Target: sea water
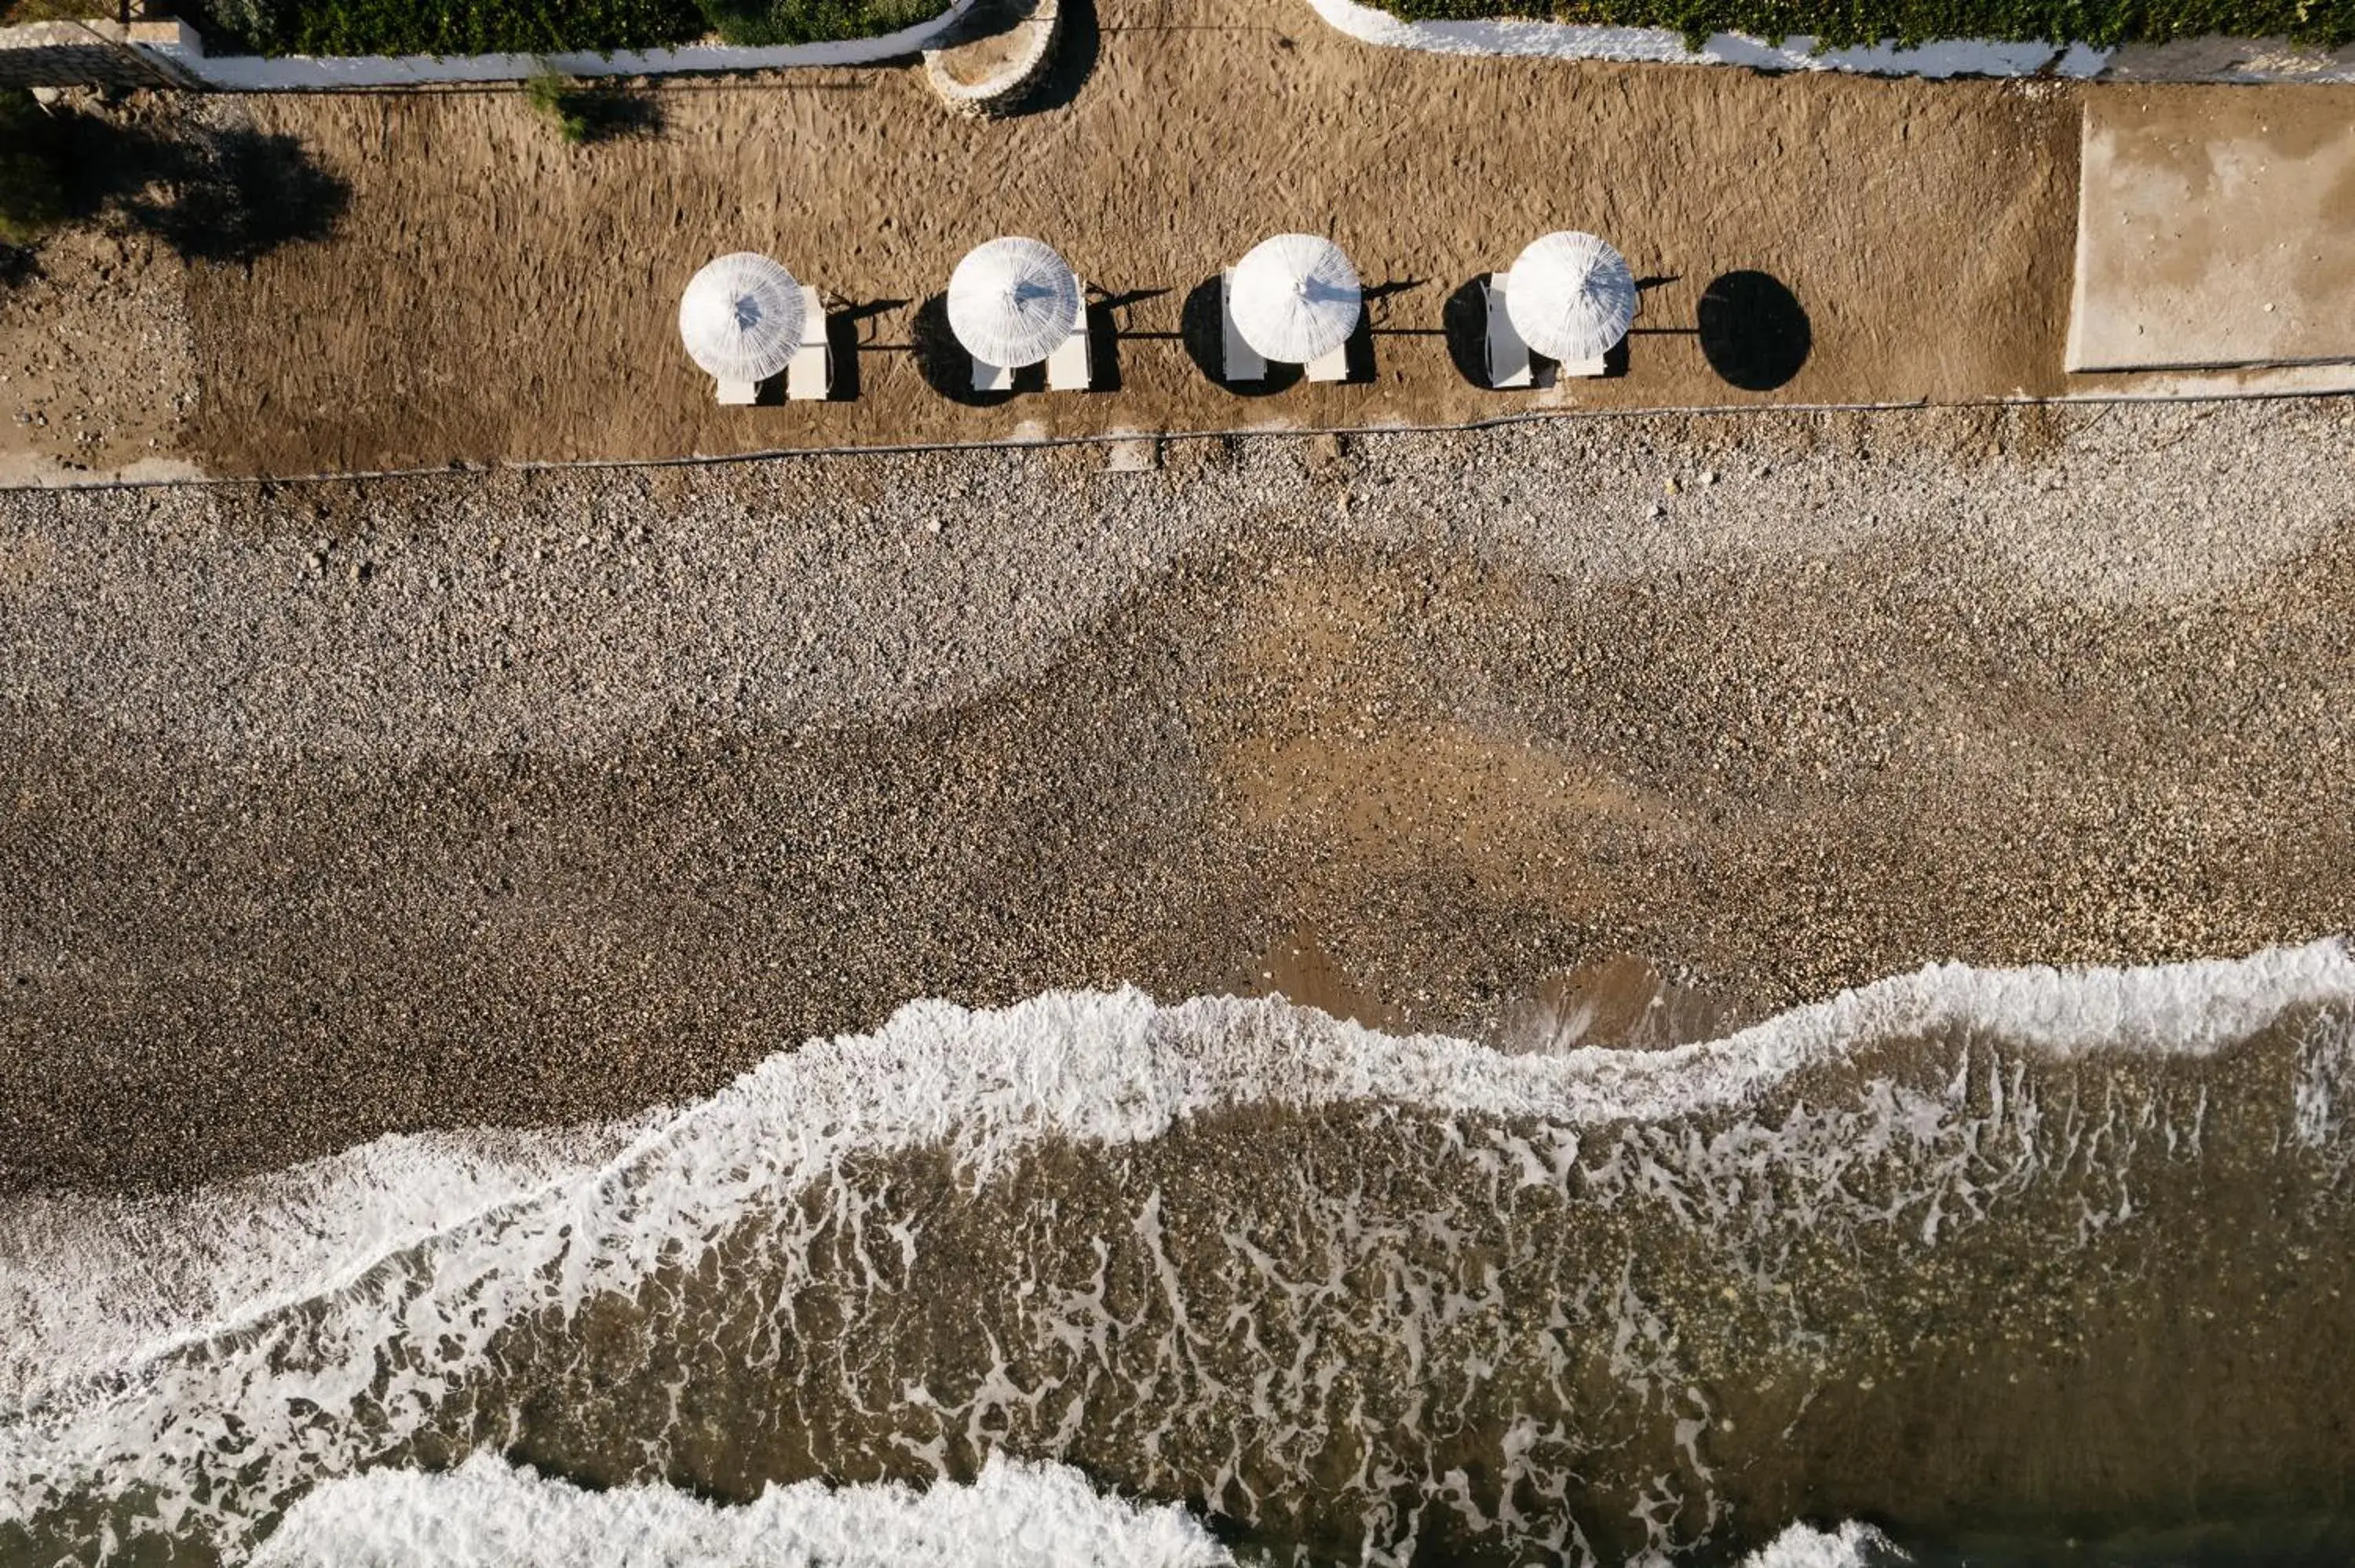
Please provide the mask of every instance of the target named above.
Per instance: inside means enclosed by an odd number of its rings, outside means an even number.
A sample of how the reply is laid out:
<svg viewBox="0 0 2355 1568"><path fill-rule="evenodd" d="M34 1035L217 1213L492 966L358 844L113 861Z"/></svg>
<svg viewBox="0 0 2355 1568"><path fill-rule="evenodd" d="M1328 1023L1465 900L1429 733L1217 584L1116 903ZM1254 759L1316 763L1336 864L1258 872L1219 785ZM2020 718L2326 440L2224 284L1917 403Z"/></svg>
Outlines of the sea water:
<svg viewBox="0 0 2355 1568"><path fill-rule="evenodd" d="M269 1177L162 1199L15 1199L0 1204L0 1563L2340 1563L2355 1558L2355 957L2332 941L2232 961L2118 971L1925 969L1698 1045L1504 1054L1466 1041L1376 1033L1279 1001L1055 993L996 1012L917 1002L875 1033L784 1050L712 1098L609 1128L389 1139Z"/></svg>

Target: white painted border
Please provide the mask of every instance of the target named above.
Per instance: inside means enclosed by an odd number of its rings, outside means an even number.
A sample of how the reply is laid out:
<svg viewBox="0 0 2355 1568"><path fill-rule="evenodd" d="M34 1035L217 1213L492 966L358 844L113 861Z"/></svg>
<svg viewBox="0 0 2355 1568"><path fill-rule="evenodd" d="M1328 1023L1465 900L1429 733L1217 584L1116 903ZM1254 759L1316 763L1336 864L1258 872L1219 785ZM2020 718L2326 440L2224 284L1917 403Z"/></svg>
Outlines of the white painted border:
<svg viewBox="0 0 2355 1568"><path fill-rule="evenodd" d="M1766 71L1835 71L1941 79L1960 76L2021 77L2043 73L2085 79L2103 70L2110 53L2078 43L2061 48L2048 43L1945 39L1906 49L1888 45L1815 52L1811 37L1796 37L1774 43L1731 32L1712 35L1699 52L1687 48L1680 34L1668 29L1596 26L1525 20L1409 22L1356 0L1307 0L1327 24L1369 44L1447 54L1522 56L1658 63L1732 65Z"/></svg>
<svg viewBox="0 0 2355 1568"><path fill-rule="evenodd" d="M978 0L953 0L942 15L923 23L875 37L765 48L702 44L651 50L441 57L421 56L305 57L207 56L190 33L177 42L144 45L212 89L246 91L302 90L521 80L546 67L574 77L632 76L861 65L918 55L970 10Z"/></svg>
<svg viewBox="0 0 2355 1568"><path fill-rule="evenodd" d="M2149 81L2355 84L2355 45L2327 55L2279 39L2200 37L2105 49L2087 45L1943 39L1909 49L1888 45L1814 52L1814 39L1801 35L1774 43L1732 32L1712 35L1699 52L1686 48L1680 34L1666 29L1594 26L1525 20L1408 22L1358 0L1307 0L1327 25L1371 45L1445 54L1537 57L1654 63L1731 65L1765 71L1835 71L1938 79L1966 76L2013 78L2046 74L2062 78Z"/></svg>

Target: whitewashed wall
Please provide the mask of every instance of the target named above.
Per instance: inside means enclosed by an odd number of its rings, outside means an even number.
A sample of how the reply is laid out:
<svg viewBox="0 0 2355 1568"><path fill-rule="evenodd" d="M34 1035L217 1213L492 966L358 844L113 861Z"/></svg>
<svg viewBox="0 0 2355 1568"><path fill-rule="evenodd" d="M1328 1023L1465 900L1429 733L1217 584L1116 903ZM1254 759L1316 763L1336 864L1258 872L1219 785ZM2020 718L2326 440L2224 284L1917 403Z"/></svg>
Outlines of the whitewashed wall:
<svg viewBox="0 0 2355 1568"><path fill-rule="evenodd" d="M2091 77L2105 68L2108 51L2080 46L1945 39L1906 49L1882 46L1813 52L1813 38L1799 37L1774 44L1736 33L1713 34L1699 52L1688 48L1680 33L1666 29L1582 26L1524 20L1408 22L1357 0L1307 0L1327 23L1369 43L1442 53L1552 57L1642 62L1731 65L1771 71L1826 70L1943 78L1964 75L2013 77L2035 75L2047 69L2064 77Z"/></svg>
<svg viewBox="0 0 2355 1568"><path fill-rule="evenodd" d="M176 40L143 43L143 47L179 65L208 87L228 90L293 90L520 80L547 67L574 77L632 76L859 65L919 54L969 11L977 0L954 0L943 15L930 21L876 37L767 48L698 45L650 50L534 55L307 57L208 56L193 34L184 28Z"/></svg>

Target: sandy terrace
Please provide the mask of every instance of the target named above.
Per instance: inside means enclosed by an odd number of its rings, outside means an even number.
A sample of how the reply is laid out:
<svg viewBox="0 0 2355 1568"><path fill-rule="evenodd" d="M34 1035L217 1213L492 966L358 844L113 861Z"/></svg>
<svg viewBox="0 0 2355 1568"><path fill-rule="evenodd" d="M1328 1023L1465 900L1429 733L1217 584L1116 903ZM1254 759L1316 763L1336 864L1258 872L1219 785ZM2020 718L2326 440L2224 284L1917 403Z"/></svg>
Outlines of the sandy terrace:
<svg viewBox="0 0 2355 1568"><path fill-rule="evenodd" d="M292 471L480 460L666 454L1112 429L1451 421L1566 400L1604 406L1957 398L2058 388L2069 284L2081 90L2054 83L1896 83L1523 60L1459 60L1366 47L1328 30L1305 8L1233 0L1103 0L1045 108L1007 122L977 124L944 113L912 67L678 83L651 90L653 125L584 149L568 149L506 91L219 99L263 144L314 162L316 173L272 176L299 197L343 186L331 233L189 269L184 284L199 397L177 449L209 471ZM1465 286L1548 227L1608 233L1652 280L1625 376L1537 394L1493 394L1468 384L1442 330ZM936 295L964 249L996 232L1032 232L1060 246L1089 281L1119 299L1108 391L979 405L940 390L955 370L912 349L944 325ZM1369 384L1241 397L1210 384L1198 363L1216 326L1199 286L1265 233L1295 227L1336 234L1376 293ZM854 401L725 411L677 345L672 313L685 278L716 251L769 249L855 314ZM1729 272L1763 272L1786 287L1806 316L1806 360L1772 391L1729 385L1692 332L1704 289ZM126 399L123 440L56 447L37 425L0 428L0 440L101 467L155 453ZM0 324L0 359L22 357L45 322L17 309Z"/></svg>
<svg viewBox="0 0 2355 1568"><path fill-rule="evenodd" d="M630 99L619 134L569 149L508 90L141 100L86 119L101 230L63 236L0 292L0 483L56 470L301 473L504 460L649 457L1118 431L1450 423L1536 408L1945 401L2062 393L2077 213L2081 107L2189 125L2278 118L2335 125L2333 89L1895 81L1527 59L1448 58L1359 45L1298 7L1234 0L1103 0L1072 26L1060 72L1030 113L980 123L945 112L913 66L668 82ZM1540 230L1566 225L1611 235L1649 286L1620 375L1530 393L1476 387L1477 280ZM1215 272L1270 231L1330 231L1352 252L1373 298L1354 386L1215 385ZM829 295L843 397L832 404L723 410L677 344L673 312L685 279L720 250L767 249ZM1000 231L1047 238L1099 291L1098 392L1046 396L1032 371L1012 397L974 397L938 293L963 252Z"/></svg>

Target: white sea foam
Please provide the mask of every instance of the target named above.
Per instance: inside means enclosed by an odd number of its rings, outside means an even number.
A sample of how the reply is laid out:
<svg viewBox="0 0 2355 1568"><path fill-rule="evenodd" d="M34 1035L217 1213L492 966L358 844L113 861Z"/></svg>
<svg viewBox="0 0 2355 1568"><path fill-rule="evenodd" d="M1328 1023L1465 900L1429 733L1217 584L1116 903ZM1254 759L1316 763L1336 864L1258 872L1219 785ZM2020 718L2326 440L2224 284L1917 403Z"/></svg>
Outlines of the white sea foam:
<svg viewBox="0 0 2355 1568"><path fill-rule="evenodd" d="M92 1194L17 1199L0 1206L0 1419L62 1385L133 1365L285 1306L329 1294L348 1285L384 1257L523 1196L579 1178L612 1158L643 1120L609 1126L531 1131L486 1129L392 1137L277 1172L190 1192L134 1199Z"/></svg>
<svg viewBox="0 0 2355 1568"><path fill-rule="evenodd" d="M1792 1525L1770 1543L1744 1560L1743 1568L1870 1568L1875 1564L1906 1560L1879 1530L1856 1521L1848 1521L1829 1532L1803 1524Z"/></svg>
<svg viewBox="0 0 2355 1568"><path fill-rule="evenodd" d="M1716 1042L1667 1052L1506 1056L1457 1039L1389 1037L1273 1000L1210 999L1162 1008L1139 992L1050 995L996 1012L913 1003L874 1035L819 1043L771 1059L709 1100L645 1124L553 1140L533 1159L487 1160L423 1140L309 1169L285 1215L209 1221L180 1238L167 1209L111 1217L90 1244L150 1255L98 1287L73 1280L80 1253L69 1225L53 1215L38 1246L18 1245L6 1295L10 1324L31 1326L15 1358L25 1403L0 1414L0 1518L30 1513L62 1492L145 1479L164 1497L166 1520L232 1527L241 1511L355 1473L398 1431L360 1431L334 1413L366 1409L378 1423L431 1411L511 1322L635 1287L757 1216L796 1214L792 1200L870 1157L932 1146L952 1150L974 1183L1045 1137L1116 1145L1154 1139L1187 1118L1252 1105L1311 1109L1378 1100L1437 1114L1545 1121L1560 1147L1497 1149L1508 1167L1558 1186L1584 1130L1743 1107L1797 1072L1876 1042L1951 1033L1987 1037L2008 1054L2071 1057L2099 1048L2184 1054L2210 1052L2260 1031L2286 1008L2355 1003L2355 959L2337 941L2243 959L2146 969L1978 971L1950 965L1871 985ZM1897 1146L1954 1163L1906 1217L1925 1241L1979 1209L1998 1134L2031 1162L2033 1134L2013 1082L1980 1122L1961 1128L1969 1045L1955 1088L1943 1097L1867 1084L1852 1108L1817 1107L1728 1137L1597 1148L1591 1181L1625 1181L1702 1224L1744 1188L1715 1167L1821 1147L1834 1164ZM1786 1203L1859 1202L1838 1182ZM217 1354L163 1353L200 1332Z"/></svg>
<svg viewBox="0 0 2355 1568"><path fill-rule="evenodd" d="M479 1453L450 1473L376 1470L330 1484L299 1501L252 1562L255 1568L536 1568L593 1563L601 1568L669 1568L683 1562L720 1568L1232 1568L1234 1556L1181 1506L1150 1507L1100 1494L1072 1467L991 1457L972 1485L827 1487L815 1481L772 1488L751 1505L717 1506L660 1484L587 1491ZM1797 1523L1744 1560L1742 1568L1868 1568L1905 1559L1878 1529L1850 1520L1829 1531Z"/></svg>
<svg viewBox="0 0 2355 1568"><path fill-rule="evenodd" d="M254 1561L256 1568L550 1568L593 1563L601 1568L1226 1568L1235 1561L1199 1521L1178 1506L1149 1507L1098 1494L1076 1469L992 1457L972 1485L827 1487L815 1481L773 1488L745 1507L716 1506L660 1485L589 1492L477 1454L449 1474L374 1471L324 1487L299 1502Z"/></svg>

